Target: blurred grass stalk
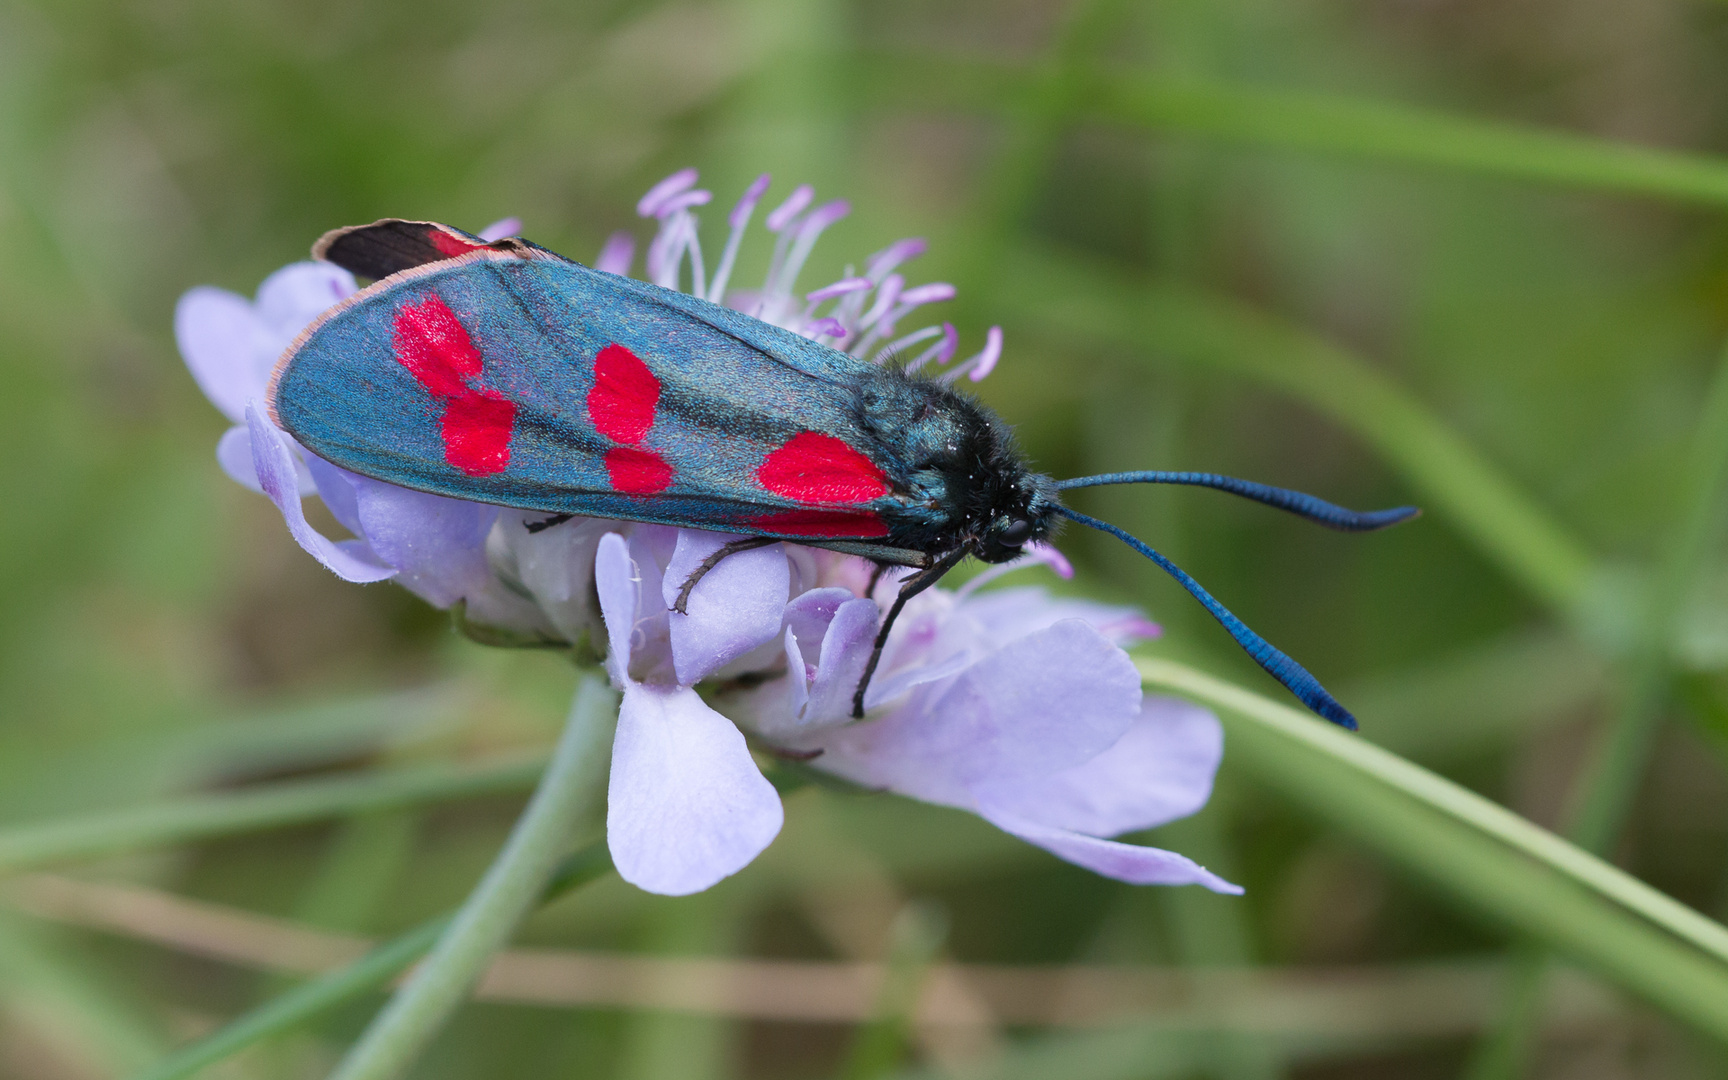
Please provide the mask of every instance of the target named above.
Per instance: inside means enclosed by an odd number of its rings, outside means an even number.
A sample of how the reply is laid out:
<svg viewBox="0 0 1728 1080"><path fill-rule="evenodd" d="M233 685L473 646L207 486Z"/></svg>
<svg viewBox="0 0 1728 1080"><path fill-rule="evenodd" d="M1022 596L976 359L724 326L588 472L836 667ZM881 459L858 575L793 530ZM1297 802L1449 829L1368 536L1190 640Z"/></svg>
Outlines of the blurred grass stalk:
<svg viewBox="0 0 1728 1080"><path fill-rule="evenodd" d="M448 928L456 913L452 912L427 921L379 945L354 962L310 980L271 999L209 1035L172 1053L136 1075L135 1080L182 1080L261 1041L296 1030L329 1010L385 986L432 949ZM539 898L542 905L608 873L613 867L603 840L582 849L563 860L552 875Z"/></svg>
<svg viewBox="0 0 1728 1080"><path fill-rule="evenodd" d="M1679 621L1728 511L1728 351L1724 349L1691 440L1685 503L1668 538L1661 566L1648 596L1634 653L1626 660L1618 713L1600 739L1589 768L1580 776L1566 832L1582 849L1606 856L1620 835L1639 784L1646 771L1662 715L1672 695L1673 662ZM1534 1043L1546 956L1528 943L1517 950L1510 1005L1498 1030L1479 1049L1470 1069L1471 1080L1511 1080L1522 1073Z"/></svg>
<svg viewBox="0 0 1728 1080"><path fill-rule="evenodd" d="M1511 577L1566 618L1584 618L1595 571L1592 557L1563 527L1420 402L1365 361L1311 333L1227 298L1165 283L1135 279L1090 266L1074 256L1047 249L1025 248L1013 252L1001 267L993 302L1060 333L1124 342L1145 353L1243 375L1297 398L1357 435L1419 491L1425 508L1441 514Z"/></svg>
<svg viewBox="0 0 1728 1080"><path fill-rule="evenodd" d="M893 1071L906 1052L914 1016L928 975L948 934L947 914L931 903L914 901L905 906L894 921L891 931L886 969L879 991L874 1017L858 1029L846 1059L838 1074L839 1080L874 1080Z"/></svg>
<svg viewBox="0 0 1728 1080"><path fill-rule="evenodd" d="M1046 70L951 54L877 52L856 57L848 85L875 107L902 105L995 115L1007 108L1047 109L1054 100L1067 120L1111 123L1142 131L1179 134L1209 140L1465 172L1516 180L1728 207L1728 161L1708 155L1644 147L1544 128L1464 116L1439 110L1352 97L1125 71L1106 73L1072 67L1054 80Z"/></svg>
<svg viewBox="0 0 1728 1080"><path fill-rule="evenodd" d="M1142 659L1138 663L1147 686L1180 694L1218 710L1226 728L1232 762L1315 815L1507 927L1541 941L1717 1039L1728 1042L1728 929L1595 857L1474 793L1310 716L1187 667L1164 660Z"/></svg>
<svg viewBox="0 0 1728 1080"><path fill-rule="evenodd" d="M165 846L292 825L359 813L522 791L531 788L547 767L545 756L510 756L503 760L461 764L440 763L400 767L357 774L264 785L229 793L202 795L0 829L0 875L52 863L108 855L154 846Z"/></svg>
<svg viewBox="0 0 1728 1080"><path fill-rule="evenodd" d="M383 1009L332 1074L333 1080L393 1080L413 1063L461 1005L494 953L501 949L550 883L580 814L605 774L604 759L617 713L617 697L600 678L588 674L581 679L563 734L534 794L495 861L441 935L426 960Z"/></svg>

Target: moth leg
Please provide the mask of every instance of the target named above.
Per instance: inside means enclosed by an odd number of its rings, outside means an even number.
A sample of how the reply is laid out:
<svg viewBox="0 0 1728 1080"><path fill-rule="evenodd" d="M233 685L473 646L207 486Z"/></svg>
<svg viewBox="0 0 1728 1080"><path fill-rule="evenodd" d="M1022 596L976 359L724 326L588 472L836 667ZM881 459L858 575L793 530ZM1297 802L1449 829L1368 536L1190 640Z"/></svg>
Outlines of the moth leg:
<svg viewBox="0 0 1728 1080"><path fill-rule="evenodd" d="M864 596L868 598L874 598L877 587L886 572L892 564L877 562L870 577Z"/></svg>
<svg viewBox="0 0 1728 1080"><path fill-rule="evenodd" d="M865 693L879 663L889 634L902 609L911 598L933 585L968 554L967 549L962 548L948 554L932 565L903 581L899 592L875 639L871 655L853 697L852 718L859 719L863 718Z"/></svg>
<svg viewBox="0 0 1728 1080"><path fill-rule="evenodd" d="M733 554L781 542L772 537L749 537L727 543L706 558L684 582L672 607L678 614L686 614L687 602L693 590L702 578L727 557Z"/></svg>
<svg viewBox="0 0 1728 1080"><path fill-rule="evenodd" d="M575 515L569 514L555 514L543 520L523 523L529 533L536 534L572 519Z"/></svg>

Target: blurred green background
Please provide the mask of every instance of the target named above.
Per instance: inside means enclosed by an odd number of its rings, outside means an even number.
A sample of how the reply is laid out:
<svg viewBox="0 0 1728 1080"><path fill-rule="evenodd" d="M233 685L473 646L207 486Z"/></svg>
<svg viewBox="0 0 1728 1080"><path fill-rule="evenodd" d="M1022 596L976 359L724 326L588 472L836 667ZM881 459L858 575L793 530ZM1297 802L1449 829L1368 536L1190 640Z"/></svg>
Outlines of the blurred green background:
<svg viewBox="0 0 1728 1080"><path fill-rule="evenodd" d="M482 649L401 589L344 585L295 547L270 504L224 479L211 452L224 424L181 367L170 333L175 298L203 282L246 293L328 228L396 215L477 227L516 214L533 240L582 260L633 217L639 193L677 167L701 167L713 250L725 207L759 171L855 205L815 251L806 287L903 235L930 238L914 280L952 280L963 342L1001 323L1008 350L979 393L1017 427L1032 458L1057 476L1142 467L1226 471L1364 507L1420 502L1428 515L1386 535L1344 537L1203 491L1112 489L1077 501L1168 552L1257 629L1313 669L1363 719L1363 735L1574 837L1710 916L1728 912L1728 569L1719 535L1725 409L1716 372L1728 320L1728 162L1629 148L1705 153L1728 142L1728 8L1705 0L1216 0L810 0L267 4L248 0L0 0L0 822L37 822L167 797L548 745L575 680L562 659ZM1245 899L1123 886L1083 873L957 813L806 788L788 799L788 832L758 864L702 897L661 900L608 880L542 911L523 936L537 946L678 955L838 959L880 956L899 905L929 900L949 925L943 956L968 963L1224 967L1292 988L1281 1007L1244 993L1209 1011L1168 1002L1103 1035L985 1024L982 1048L914 1038L901 1067L1031 1077L1724 1077L1728 1059L1696 1023L1586 980L1590 1008L1538 1019L1492 989L1523 961L1517 923L1422 873L1422 836L1375 840L1230 754L1205 813L1153 835L1248 886ZM386 935L461 901L521 806L509 793L261 831L69 865L78 879L135 884L347 933ZM123 1077L290 984L272 975L0 903L0 1077ZM416 1077L796 1078L862 1074L851 1025L624 1009L474 1004L418 1067ZM1168 631L1154 651L1280 693L1162 573L1103 537L1069 536L1076 592L1143 605ZM320 1076L381 1000L373 996L227 1062L210 1076ZM1403 995L1349 999L1317 992L1359 977Z"/></svg>

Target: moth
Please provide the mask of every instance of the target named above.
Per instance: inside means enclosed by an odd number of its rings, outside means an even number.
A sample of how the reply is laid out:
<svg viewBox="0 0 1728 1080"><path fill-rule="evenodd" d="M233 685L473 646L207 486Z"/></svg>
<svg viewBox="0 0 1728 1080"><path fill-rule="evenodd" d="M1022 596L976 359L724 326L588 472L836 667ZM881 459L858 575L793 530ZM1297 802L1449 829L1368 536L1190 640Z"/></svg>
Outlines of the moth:
<svg viewBox="0 0 1728 1080"><path fill-rule="evenodd" d="M1180 568L1126 531L1063 506L1063 491L1102 484L1159 483L1205 486L1243 496L1342 531L1375 530L1415 516L1413 506L1360 514L1305 494L1209 473L1138 471L1057 480L1031 470L1004 422L979 402L942 383L850 355L704 299L581 265L518 237L493 242L438 223L389 219L324 234L312 254L376 282L327 312L305 330L278 363L268 391L272 419L312 453L354 472L411 489L548 514L528 528L546 528L574 515L619 519L737 534L684 582L674 609L684 611L696 582L729 554L782 541L820 547L915 571L901 581L852 702L857 717L891 629L906 603L969 556L991 563L1009 562L1067 520L1112 534L1163 568L1202 604L1258 663L1319 715L1352 729L1356 721L1308 671L1252 631Z"/></svg>

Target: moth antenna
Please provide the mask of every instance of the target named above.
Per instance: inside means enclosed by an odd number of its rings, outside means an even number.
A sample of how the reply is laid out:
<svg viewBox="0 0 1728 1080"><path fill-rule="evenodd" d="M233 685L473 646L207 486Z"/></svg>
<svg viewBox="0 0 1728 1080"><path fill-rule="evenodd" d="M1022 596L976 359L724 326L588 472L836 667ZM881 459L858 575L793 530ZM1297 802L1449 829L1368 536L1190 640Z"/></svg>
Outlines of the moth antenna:
<svg viewBox="0 0 1728 1080"><path fill-rule="evenodd" d="M1189 575L1157 551L1119 527L1063 507L1056 507L1057 511L1069 519L1115 536L1158 565L1194 596L1252 658L1315 713L1350 730L1357 730L1357 721L1306 669L1257 634L1212 596Z"/></svg>
<svg viewBox="0 0 1728 1080"><path fill-rule="evenodd" d="M1139 471L1096 475L1060 481L1056 486L1062 490L1115 484L1156 483L1208 487L1240 496L1286 511L1332 529L1350 532L1375 531L1413 518L1422 513L1418 507L1408 506L1369 512L1356 512L1304 493L1211 473L1161 471Z"/></svg>

